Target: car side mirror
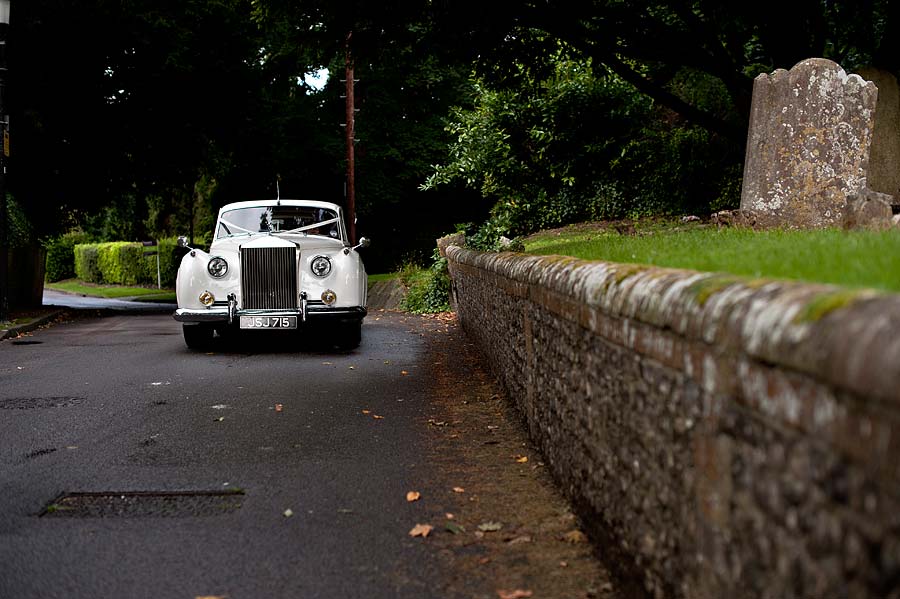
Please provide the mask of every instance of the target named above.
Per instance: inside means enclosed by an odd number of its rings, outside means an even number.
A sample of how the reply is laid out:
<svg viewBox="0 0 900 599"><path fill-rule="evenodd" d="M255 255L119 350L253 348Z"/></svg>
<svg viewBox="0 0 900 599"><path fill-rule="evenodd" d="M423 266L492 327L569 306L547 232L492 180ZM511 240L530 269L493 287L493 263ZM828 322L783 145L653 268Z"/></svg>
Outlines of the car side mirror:
<svg viewBox="0 0 900 599"><path fill-rule="evenodd" d="M367 237L362 237L357 245L352 247L344 247L344 255L348 254L352 250L356 251L362 248L366 248L370 246L371 242Z"/></svg>
<svg viewBox="0 0 900 599"><path fill-rule="evenodd" d="M180 247L184 248L188 248L190 249L188 238L185 236L179 236L177 239L177 246Z"/></svg>

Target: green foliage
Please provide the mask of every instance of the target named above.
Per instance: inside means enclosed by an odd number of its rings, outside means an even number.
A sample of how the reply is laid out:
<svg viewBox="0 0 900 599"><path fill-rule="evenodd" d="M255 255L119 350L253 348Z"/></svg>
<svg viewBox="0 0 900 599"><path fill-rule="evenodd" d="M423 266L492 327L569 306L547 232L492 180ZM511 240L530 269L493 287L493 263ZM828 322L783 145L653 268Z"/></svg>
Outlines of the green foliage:
<svg viewBox="0 0 900 599"><path fill-rule="evenodd" d="M145 272L142 267L143 257L143 247L140 243L126 242L111 242L100 244L98 248L98 264L103 280L108 283L122 285L134 285L140 282L146 282L143 276Z"/></svg>
<svg viewBox="0 0 900 599"><path fill-rule="evenodd" d="M46 266L46 281L52 282L75 277L75 254L74 249L76 245L86 243L89 239L87 234L80 231L71 231L49 240L44 244L47 251Z"/></svg>
<svg viewBox="0 0 900 599"><path fill-rule="evenodd" d="M495 90L483 80L473 80L475 107L455 110L447 127L455 140L450 147L450 162L436 166L422 187L427 190L458 180L476 188L495 205L486 224L470 234L473 247L494 249L501 234L510 237L578 221L679 213L703 213L734 206L739 202L741 152L732 142L703 128L684 123L668 111L657 106L617 76L558 43L556 53L544 58L551 68L537 79L531 78L537 70L523 67L519 75ZM719 80L694 70L682 69L670 80L669 89L708 112L728 117L730 108L726 90Z"/></svg>
<svg viewBox="0 0 900 599"><path fill-rule="evenodd" d="M446 258L440 257L435 250L432 266L425 269L411 264L404 267L400 273L401 282L407 287L407 294L400 307L407 311L418 314L428 314L449 311L449 302L451 285Z"/></svg>
<svg viewBox="0 0 900 599"><path fill-rule="evenodd" d="M184 254L184 249L177 246L177 236L158 240L157 250L159 255L159 262L160 276L162 287L167 288L174 287L178 269L181 258ZM157 284L157 256L148 256L143 258L142 265L142 281L153 285Z"/></svg>
<svg viewBox="0 0 900 599"><path fill-rule="evenodd" d="M15 200L11 195L7 194L6 200L7 204L8 231L9 247L14 248L27 246L33 241L33 227L27 216L20 205Z"/></svg>
<svg viewBox="0 0 900 599"><path fill-rule="evenodd" d="M99 244L76 244L74 247L74 266L76 277L83 281L97 283L103 283L103 279L101 273L99 265Z"/></svg>
<svg viewBox="0 0 900 599"><path fill-rule="evenodd" d="M141 243L131 242L107 242L95 244L78 244L74 246L75 266L75 276L79 279L87 282L122 285L157 285L157 267L156 256L144 256L145 247ZM168 238L160 240L156 249L159 253L162 286L170 288L174 285L183 250L177 246L177 238Z"/></svg>

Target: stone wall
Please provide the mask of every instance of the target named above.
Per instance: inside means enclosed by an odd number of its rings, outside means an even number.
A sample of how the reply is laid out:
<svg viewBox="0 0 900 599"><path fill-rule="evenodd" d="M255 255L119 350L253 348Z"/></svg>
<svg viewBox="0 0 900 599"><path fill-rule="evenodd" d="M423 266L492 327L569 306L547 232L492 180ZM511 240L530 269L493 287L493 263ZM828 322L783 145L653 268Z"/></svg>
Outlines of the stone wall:
<svg viewBox="0 0 900 599"><path fill-rule="evenodd" d="M577 507L604 554L617 553L641 575L650 595L680 597L897 597L900 571L900 296L814 285L742 279L723 275L507 253L487 255L453 246L447 250L459 318L522 413L553 474Z"/></svg>

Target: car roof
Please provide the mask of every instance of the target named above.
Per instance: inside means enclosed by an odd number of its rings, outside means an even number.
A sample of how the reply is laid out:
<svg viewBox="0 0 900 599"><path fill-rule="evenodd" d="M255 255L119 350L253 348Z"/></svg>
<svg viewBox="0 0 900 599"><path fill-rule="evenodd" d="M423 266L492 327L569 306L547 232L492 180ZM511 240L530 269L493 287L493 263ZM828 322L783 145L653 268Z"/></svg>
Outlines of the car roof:
<svg viewBox="0 0 900 599"><path fill-rule="evenodd" d="M327 209L339 212L341 211L341 207L334 203L309 200L279 199L270 199L272 200L251 201L247 201L231 203L224 206L219 210L219 214L230 210L253 207L264 207L281 205L282 206L303 206L317 208Z"/></svg>

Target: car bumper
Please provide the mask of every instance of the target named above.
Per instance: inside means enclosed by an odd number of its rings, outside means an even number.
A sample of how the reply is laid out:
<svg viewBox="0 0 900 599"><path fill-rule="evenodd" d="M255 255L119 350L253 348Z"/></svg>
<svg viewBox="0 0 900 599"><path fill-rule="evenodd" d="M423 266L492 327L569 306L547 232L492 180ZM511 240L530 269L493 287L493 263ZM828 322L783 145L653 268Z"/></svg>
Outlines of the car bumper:
<svg viewBox="0 0 900 599"><path fill-rule="evenodd" d="M367 315L367 309L363 307L341 307L307 306L305 310L237 310L230 317L228 307L222 307L214 306L207 309L177 309L173 315L175 320L184 323L229 323L239 320L239 316L265 316L272 317L295 316L303 323L333 321L345 322L360 321Z"/></svg>

